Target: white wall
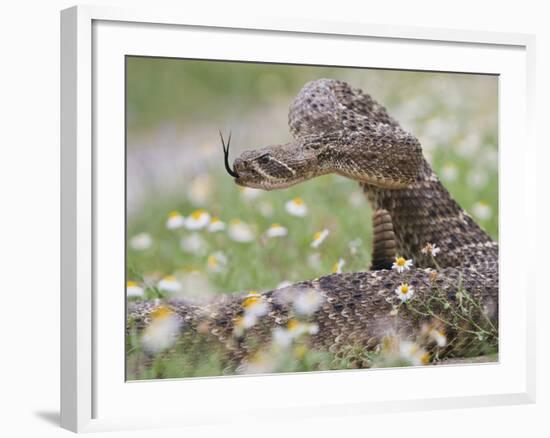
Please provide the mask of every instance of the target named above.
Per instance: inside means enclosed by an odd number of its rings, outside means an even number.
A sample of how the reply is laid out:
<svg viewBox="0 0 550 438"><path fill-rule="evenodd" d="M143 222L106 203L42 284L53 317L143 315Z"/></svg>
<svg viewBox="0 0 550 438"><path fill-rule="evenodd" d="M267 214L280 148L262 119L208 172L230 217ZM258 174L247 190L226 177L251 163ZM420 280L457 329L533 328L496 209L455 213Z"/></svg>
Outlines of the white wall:
<svg viewBox="0 0 550 438"><path fill-rule="evenodd" d="M0 427L3 436L55 436L69 433L58 429L55 424L58 413L59 247L59 10L72 5L70 0L28 0L2 4L0 32L0 121L0 255L1 259L0 308L0 399L2 403ZM154 2L160 7L203 8L230 17L246 11L258 11L259 15L274 15L301 18L415 25L425 26L535 33L538 39L537 69L538 95L537 113L540 149L538 158L540 247L537 254L526 254L524 263L537 263L546 271L544 248L548 248L547 217L542 201L548 185L545 177L548 164L548 142L542 139L548 118L550 67L550 31L543 1L504 2L500 1L361 1L341 0L328 2L312 1L273 0L253 3L242 0L200 2L179 0ZM242 426L216 431L211 428L189 431L138 432L138 436L208 436L340 436L428 436L432 434L448 437L517 435L522 436L544 436L550 431L547 418L550 408L549 360L548 321L544 314L550 303L544 280L541 274L538 299L539 319L538 404L529 406L489 408L473 410L428 412L336 419L315 420L264 428ZM128 6L149 5L153 2L131 0L94 2L98 4L118 4ZM116 433L108 436L125 436L130 434Z"/></svg>

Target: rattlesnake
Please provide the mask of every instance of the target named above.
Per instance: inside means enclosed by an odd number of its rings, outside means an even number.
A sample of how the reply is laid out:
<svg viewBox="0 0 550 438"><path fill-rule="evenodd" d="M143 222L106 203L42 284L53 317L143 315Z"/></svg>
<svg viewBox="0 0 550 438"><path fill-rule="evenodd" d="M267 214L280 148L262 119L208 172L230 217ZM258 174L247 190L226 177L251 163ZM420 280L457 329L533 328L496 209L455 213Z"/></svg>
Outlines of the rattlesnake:
<svg viewBox="0 0 550 438"><path fill-rule="evenodd" d="M311 348L330 351L336 354L348 345L367 351L380 348L382 340L390 332L400 339L417 339L421 336L422 326L434 319L440 324L454 318L457 322L446 327L447 344L437 352L442 356L457 356L476 353L475 345L480 335L476 322L461 318L464 293L479 305L475 318L486 319L494 328L498 325L498 246L454 200L423 157L419 141L389 116L385 108L361 91L337 80L321 79L306 84L290 106L289 125L294 139L288 143L244 152L235 160L232 170L227 159L229 144L224 149L227 169L238 185L269 190L283 188L323 174L336 173L359 182L373 208L373 233L372 264L369 271L330 275L261 294L260 299L267 303L268 310L258 323L236 335L236 322L243 315L243 294L224 296L206 305L172 300L168 305L183 322L182 337L192 344L206 343L223 352L230 366L236 367L271 341L274 327L285 327L293 313L291 296L313 289L322 297L322 303L309 319L317 329L306 341ZM150 312L159 304L152 302L142 302L129 306L130 325L142 328L148 324ZM396 313L395 289L405 282L415 290L414 305L400 306ZM413 260L413 268L401 273L391 267L397 256ZM435 258L431 252L435 247L440 251Z"/></svg>

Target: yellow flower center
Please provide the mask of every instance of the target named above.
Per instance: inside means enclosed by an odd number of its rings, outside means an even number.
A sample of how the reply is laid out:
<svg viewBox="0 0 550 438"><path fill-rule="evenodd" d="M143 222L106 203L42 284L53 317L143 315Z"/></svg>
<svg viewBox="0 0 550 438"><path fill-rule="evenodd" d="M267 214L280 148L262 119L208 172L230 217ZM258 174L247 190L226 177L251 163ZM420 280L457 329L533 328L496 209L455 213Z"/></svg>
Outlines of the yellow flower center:
<svg viewBox="0 0 550 438"><path fill-rule="evenodd" d="M218 217L212 217L211 219L211 223L216 223L221 222L220 218Z"/></svg>
<svg viewBox="0 0 550 438"><path fill-rule="evenodd" d="M403 294L407 294L409 291L409 285L407 284L402 284L401 287L401 293Z"/></svg>
<svg viewBox="0 0 550 438"><path fill-rule="evenodd" d="M208 258L208 262L207 260L208 266L209 266L213 268L217 267L219 263L216 257L217 256L211 255Z"/></svg>
<svg viewBox="0 0 550 438"><path fill-rule="evenodd" d="M304 204L304 202L301 198L297 197L293 199L293 203L296 205L300 206Z"/></svg>
<svg viewBox="0 0 550 438"><path fill-rule="evenodd" d="M198 220L199 219L205 214L205 210L201 209L194 211L191 215L191 216L194 220Z"/></svg>
<svg viewBox="0 0 550 438"><path fill-rule="evenodd" d="M241 222L241 220L239 219L233 219L229 222L233 225L239 225Z"/></svg>
<svg viewBox="0 0 550 438"><path fill-rule="evenodd" d="M138 286L138 283L135 281L130 281L132 280L128 281L127 282L127 287L134 287Z"/></svg>
<svg viewBox="0 0 550 438"><path fill-rule="evenodd" d="M168 216L171 218L181 217L180 216L182 215L177 211L173 211L169 212Z"/></svg>
<svg viewBox="0 0 550 438"><path fill-rule="evenodd" d="M385 336L382 340L382 350L387 352L391 352L396 350L399 344L398 339L394 336Z"/></svg>
<svg viewBox="0 0 550 438"><path fill-rule="evenodd" d="M421 363L425 365L429 363L430 359L430 354L427 352L420 357L420 359Z"/></svg>
<svg viewBox="0 0 550 438"><path fill-rule="evenodd" d="M322 233L323 232L319 231L314 234L313 239L314 240L316 241L320 239L322 235Z"/></svg>
<svg viewBox="0 0 550 438"><path fill-rule="evenodd" d="M396 264L401 267L405 266L406 264L406 259L402 257L398 257L397 259L396 257Z"/></svg>
<svg viewBox="0 0 550 438"><path fill-rule="evenodd" d="M246 309L248 309L259 303L261 299L261 297L257 292L253 291L252 291L246 299L242 302L242 306Z"/></svg>
<svg viewBox="0 0 550 438"><path fill-rule="evenodd" d="M281 228L281 225L277 223L275 223L271 225L271 228L275 229L280 228Z"/></svg>
<svg viewBox="0 0 550 438"><path fill-rule="evenodd" d="M159 306L151 312L151 315L153 319L163 319L169 317L173 312L168 307L164 306Z"/></svg>
<svg viewBox="0 0 550 438"><path fill-rule="evenodd" d="M176 281L176 277L173 275L169 275L163 278L165 279L163 280L168 281Z"/></svg>
<svg viewBox="0 0 550 438"><path fill-rule="evenodd" d="M287 324L287 328L290 330L296 330L299 326L300 325L299 321L298 321L294 319L290 319Z"/></svg>

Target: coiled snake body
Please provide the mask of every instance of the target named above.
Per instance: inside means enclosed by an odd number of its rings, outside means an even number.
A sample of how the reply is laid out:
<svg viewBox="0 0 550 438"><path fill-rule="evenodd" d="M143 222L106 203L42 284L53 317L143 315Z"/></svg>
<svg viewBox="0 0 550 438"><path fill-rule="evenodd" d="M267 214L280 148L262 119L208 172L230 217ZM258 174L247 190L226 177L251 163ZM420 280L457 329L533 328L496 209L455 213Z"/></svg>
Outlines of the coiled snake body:
<svg viewBox="0 0 550 438"><path fill-rule="evenodd" d="M233 170L228 169L239 185L269 190L283 188L323 174L334 173L359 181L373 208L373 233L372 263L370 271L330 275L263 294L270 311L242 336L235 336L235 322L243 312L243 295L224 296L205 306L182 302L171 302L170 307L184 320L183 336L218 345L234 365L239 364L271 339L274 327L285 327L292 314L291 304L280 297L313 289L323 297L323 304L310 318L319 329L308 341L310 347L334 352L351 345L367 350L377 348L389 331L404 339L416 339L430 315L446 322L461 304L463 290L480 305L480 317L487 317L496 327L498 316L498 246L452 198L424 158L418 140L402 129L386 110L369 96L341 81L322 79L305 85L290 107L289 124L293 139L288 143L245 152L235 160ZM438 352L441 356L456 356L471 354L479 332L470 329L465 319L447 329L448 344ZM426 304L434 294L444 297L414 311L413 306L402 306L395 315L395 288L405 281L415 289L415 301ZM129 306L129 320L143 327L155 303L145 302ZM391 268L397 255L414 261L414 267L403 274ZM429 246L441 249L436 258L430 255ZM260 342L245 342L250 336Z"/></svg>

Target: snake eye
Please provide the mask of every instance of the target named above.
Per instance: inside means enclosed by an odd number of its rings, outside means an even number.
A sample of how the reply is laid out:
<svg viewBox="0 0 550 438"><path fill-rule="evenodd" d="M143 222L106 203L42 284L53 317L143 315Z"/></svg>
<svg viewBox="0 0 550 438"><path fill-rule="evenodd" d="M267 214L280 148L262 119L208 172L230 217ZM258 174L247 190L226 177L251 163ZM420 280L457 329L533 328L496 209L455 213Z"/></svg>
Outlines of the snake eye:
<svg viewBox="0 0 550 438"><path fill-rule="evenodd" d="M257 158L257 162L262 165L269 163L269 162L271 158L269 154L265 154Z"/></svg>
<svg viewBox="0 0 550 438"><path fill-rule="evenodd" d="M310 142L312 143L308 143L305 145L307 149L313 150L317 150L321 147L321 143L315 142Z"/></svg>

